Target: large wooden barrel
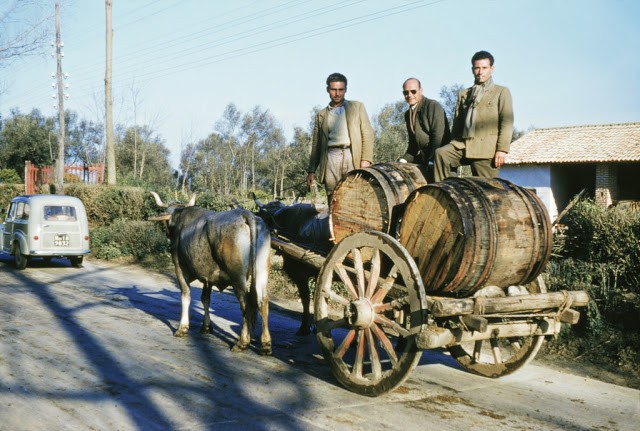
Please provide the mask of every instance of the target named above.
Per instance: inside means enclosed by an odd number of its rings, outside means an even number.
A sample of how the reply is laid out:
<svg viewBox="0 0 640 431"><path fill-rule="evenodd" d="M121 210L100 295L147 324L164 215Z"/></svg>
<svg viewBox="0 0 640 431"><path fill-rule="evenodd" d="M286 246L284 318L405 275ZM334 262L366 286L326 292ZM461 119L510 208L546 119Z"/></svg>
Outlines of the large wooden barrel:
<svg viewBox="0 0 640 431"><path fill-rule="evenodd" d="M399 240L415 260L422 276L426 291L463 297L471 295L484 286L491 285L506 287L513 285L524 285L535 279L544 269L550 257L552 245L552 232L548 214L542 202L533 192L502 179L452 178L441 182L428 185L417 190L407 198L405 211L399 229Z"/></svg>
<svg viewBox="0 0 640 431"><path fill-rule="evenodd" d="M413 191L427 184L425 177L419 165L406 163L391 162L354 170L348 173L346 177L339 182L334 191L330 208L330 225L333 238L336 243L352 233L368 230L375 230L391 234L396 228L396 206L403 203Z"/></svg>

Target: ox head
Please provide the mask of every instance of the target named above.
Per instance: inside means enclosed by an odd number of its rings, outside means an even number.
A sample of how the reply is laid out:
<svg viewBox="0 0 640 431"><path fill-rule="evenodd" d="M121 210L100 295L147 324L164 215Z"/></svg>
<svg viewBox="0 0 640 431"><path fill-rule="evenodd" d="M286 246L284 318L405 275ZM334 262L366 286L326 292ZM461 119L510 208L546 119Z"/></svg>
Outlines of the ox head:
<svg viewBox="0 0 640 431"><path fill-rule="evenodd" d="M316 219L326 218L328 215L328 207L325 205L319 205L303 203L297 203L297 199L292 205L287 205L281 201L274 201L266 203L259 202L254 193L253 197L258 209L258 216L264 220L272 231L291 236L295 238L299 237L306 227Z"/></svg>
<svg viewBox="0 0 640 431"><path fill-rule="evenodd" d="M186 203L175 201L167 203L164 203L156 192L151 191L150 193L152 194L156 202L157 206L164 209L163 213L156 216L152 216L147 219L153 221L162 221L164 225L167 236L169 233L169 222L171 218L174 211L179 208L194 206L196 197L195 193L187 204Z"/></svg>

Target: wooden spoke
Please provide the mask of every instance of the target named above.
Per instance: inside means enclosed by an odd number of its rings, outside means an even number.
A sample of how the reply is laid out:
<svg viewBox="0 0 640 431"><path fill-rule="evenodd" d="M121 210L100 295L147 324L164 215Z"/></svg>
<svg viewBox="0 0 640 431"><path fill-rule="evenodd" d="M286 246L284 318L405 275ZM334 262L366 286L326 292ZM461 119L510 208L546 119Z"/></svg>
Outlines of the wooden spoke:
<svg viewBox="0 0 640 431"><path fill-rule="evenodd" d="M342 264L336 264L335 268L335 272L339 275L340 279L344 284L347 288L351 295L354 300L359 298L358 294L346 270Z"/></svg>
<svg viewBox="0 0 640 431"><path fill-rule="evenodd" d="M368 348L371 365L372 371L372 379L379 379L382 374L382 367L380 362L380 358L378 354L377 347L372 332L370 328L366 328L364 332L365 333L365 337L368 343Z"/></svg>
<svg viewBox="0 0 640 431"><path fill-rule="evenodd" d="M380 287L374 294L371 300L373 303L377 303L382 302L384 298L394 285L397 277L397 269L394 265L389 275L380 283Z"/></svg>
<svg viewBox="0 0 640 431"><path fill-rule="evenodd" d="M345 298L339 294L334 291L331 291L327 292L327 298L338 303L339 304L343 306L346 306L350 303L348 299Z"/></svg>
<svg viewBox="0 0 640 431"><path fill-rule="evenodd" d="M357 335L356 350L356 354L352 371L352 375L356 376L361 378L363 374L363 368L365 344L365 340L363 335L365 331L359 330Z"/></svg>
<svg viewBox="0 0 640 431"><path fill-rule="evenodd" d="M386 335L380 328L377 324L373 324L371 328L371 332L377 337L382 347L385 351L392 363L395 364L399 361L395 351L392 343Z"/></svg>
<svg viewBox="0 0 640 431"><path fill-rule="evenodd" d="M373 253L371 261L371 267L370 272L369 281L365 295L366 298L371 298L373 293L375 290L379 280L380 272L380 251L376 249Z"/></svg>
<svg viewBox="0 0 640 431"><path fill-rule="evenodd" d="M365 298L365 279L364 270L361 252L359 248L355 248L352 250L353 262L354 268L356 272L356 277L358 298Z"/></svg>
<svg viewBox="0 0 640 431"><path fill-rule="evenodd" d="M339 359L343 357L349 348L355 337L356 333L357 332L353 329L349 331L336 350L335 349L334 356Z"/></svg>
<svg viewBox="0 0 640 431"><path fill-rule="evenodd" d="M403 336L409 336L410 332L405 328L398 323L389 319L383 315L377 314L374 319L374 322L382 325L395 331L399 334Z"/></svg>

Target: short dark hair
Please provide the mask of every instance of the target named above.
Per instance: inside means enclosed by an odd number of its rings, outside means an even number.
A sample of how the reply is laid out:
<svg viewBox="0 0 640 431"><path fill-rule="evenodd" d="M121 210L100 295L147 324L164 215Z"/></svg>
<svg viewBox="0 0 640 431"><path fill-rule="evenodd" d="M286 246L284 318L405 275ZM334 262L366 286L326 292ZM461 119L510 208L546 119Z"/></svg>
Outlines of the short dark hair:
<svg viewBox="0 0 640 431"><path fill-rule="evenodd" d="M347 77L340 73L331 73L327 78L326 83L328 87L331 82L344 82L346 88L347 84Z"/></svg>
<svg viewBox="0 0 640 431"><path fill-rule="evenodd" d="M484 59L488 59L490 61L490 65L493 66L494 62L494 57L487 51L482 50L484 51L479 51L474 54L471 60L471 64L473 65L476 61Z"/></svg>

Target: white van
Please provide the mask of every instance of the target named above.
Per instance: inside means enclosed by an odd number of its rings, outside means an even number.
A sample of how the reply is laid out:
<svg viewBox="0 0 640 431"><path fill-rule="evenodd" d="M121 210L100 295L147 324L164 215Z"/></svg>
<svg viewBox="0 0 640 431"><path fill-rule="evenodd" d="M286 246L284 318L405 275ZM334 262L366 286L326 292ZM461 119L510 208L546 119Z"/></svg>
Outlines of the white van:
<svg viewBox="0 0 640 431"><path fill-rule="evenodd" d="M74 267L81 267L84 255L90 253L88 220L84 206L81 200L72 196L42 194L44 195L25 195L16 197L12 199L7 210L2 210L4 220L0 228L2 239L0 253L15 255L15 264L18 269L24 269L32 257L41 257L48 261L54 257L63 257L68 258Z"/></svg>

